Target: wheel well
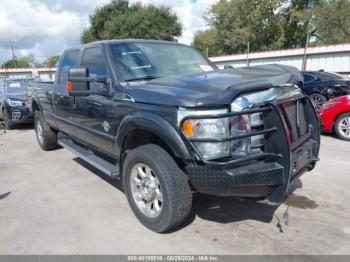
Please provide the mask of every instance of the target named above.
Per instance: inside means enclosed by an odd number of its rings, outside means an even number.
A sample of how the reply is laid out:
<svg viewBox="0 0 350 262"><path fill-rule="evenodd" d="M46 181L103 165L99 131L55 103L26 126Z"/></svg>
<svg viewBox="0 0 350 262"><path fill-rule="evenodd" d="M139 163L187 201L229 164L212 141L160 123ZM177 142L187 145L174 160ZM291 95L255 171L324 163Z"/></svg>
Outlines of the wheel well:
<svg viewBox="0 0 350 262"><path fill-rule="evenodd" d="M37 102L34 100L32 104L32 108L33 112L38 111L40 111L40 108Z"/></svg>
<svg viewBox="0 0 350 262"><path fill-rule="evenodd" d="M184 164L182 160L176 157L174 153L164 140L160 137L154 133L143 129L136 129L129 132L128 133L124 139L122 144L121 157L121 162L119 163L123 163L128 152L140 146L148 144L155 144L159 146L169 153L171 156L176 162L180 168L184 168Z"/></svg>

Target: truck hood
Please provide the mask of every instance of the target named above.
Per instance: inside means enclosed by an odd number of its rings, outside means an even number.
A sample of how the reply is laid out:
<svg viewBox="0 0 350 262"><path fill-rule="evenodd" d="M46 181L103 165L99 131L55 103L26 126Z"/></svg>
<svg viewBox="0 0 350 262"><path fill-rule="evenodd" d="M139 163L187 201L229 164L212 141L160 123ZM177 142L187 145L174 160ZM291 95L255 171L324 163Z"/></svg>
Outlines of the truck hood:
<svg viewBox="0 0 350 262"><path fill-rule="evenodd" d="M261 66L224 70L219 70L182 76L170 77L155 79L150 81L130 82L126 86L125 91L137 102L183 107L218 106L230 104L237 95L248 92L265 90L275 86L276 87L289 83L298 84L302 84L303 78L299 71L293 67L277 65L269 65L267 66Z"/></svg>

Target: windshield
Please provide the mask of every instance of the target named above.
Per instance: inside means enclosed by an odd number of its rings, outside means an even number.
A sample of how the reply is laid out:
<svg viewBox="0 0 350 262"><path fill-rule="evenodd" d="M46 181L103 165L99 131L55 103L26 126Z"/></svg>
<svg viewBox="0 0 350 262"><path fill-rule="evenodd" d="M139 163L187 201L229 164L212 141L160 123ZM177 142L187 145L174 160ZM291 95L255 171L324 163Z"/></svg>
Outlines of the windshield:
<svg viewBox="0 0 350 262"><path fill-rule="evenodd" d="M27 82L19 82L11 81L7 83L7 93L26 93Z"/></svg>
<svg viewBox="0 0 350 262"><path fill-rule="evenodd" d="M129 81L143 79L149 79L172 76L183 75L214 70L216 66L214 66L196 50L190 47L182 45L162 43L146 43L119 43L111 46L112 54L121 73L125 81Z"/></svg>

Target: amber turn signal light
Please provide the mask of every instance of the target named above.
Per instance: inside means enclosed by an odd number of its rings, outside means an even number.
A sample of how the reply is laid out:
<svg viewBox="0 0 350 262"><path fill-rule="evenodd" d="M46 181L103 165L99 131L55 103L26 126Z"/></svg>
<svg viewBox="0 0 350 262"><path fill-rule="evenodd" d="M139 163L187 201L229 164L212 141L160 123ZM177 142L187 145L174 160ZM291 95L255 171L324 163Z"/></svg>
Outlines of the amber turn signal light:
<svg viewBox="0 0 350 262"><path fill-rule="evenodd" d="M71 93L73 85L71 81L68 81L67 84L67 89L69 93Z"/></svg>
<svg viewBox="0 0 350 262"><path fill-rule="evenodd" d="M189 137L193 136L194 132L193 129L193 125L191 121L185 120L187 121L184 121L182 125L182 129L184 134Z"/></svg>

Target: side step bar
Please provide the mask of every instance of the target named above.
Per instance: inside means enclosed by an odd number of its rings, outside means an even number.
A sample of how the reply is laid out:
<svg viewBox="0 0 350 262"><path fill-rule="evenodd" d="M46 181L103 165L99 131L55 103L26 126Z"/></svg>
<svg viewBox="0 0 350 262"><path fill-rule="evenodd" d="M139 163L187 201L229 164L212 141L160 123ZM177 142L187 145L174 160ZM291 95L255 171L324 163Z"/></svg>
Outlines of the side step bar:
<svg viewBox="0 0 350 262"><path fill-rule="evenodd" d="M63 147L67 149L85 161L101 171L111 177L117 179L120 177L119 167L110 163L99 157L89 150L86 149L74 143L71 139L67 138L61 138L58 140L58 144Z"/></svg>

